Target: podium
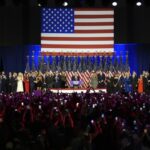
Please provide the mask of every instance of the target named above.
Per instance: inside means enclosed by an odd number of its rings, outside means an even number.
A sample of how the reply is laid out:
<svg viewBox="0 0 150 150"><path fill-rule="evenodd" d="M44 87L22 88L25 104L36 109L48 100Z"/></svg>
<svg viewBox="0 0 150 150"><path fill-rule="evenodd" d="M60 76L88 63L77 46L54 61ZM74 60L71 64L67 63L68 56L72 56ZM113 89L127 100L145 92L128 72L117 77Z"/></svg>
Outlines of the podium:
<svg viewBox="0 0 150 150"><path fill-rule="evenodd" d="M80 80L78 81L71 81L71 87L75 88L79 88L82 82Z"/></svg>

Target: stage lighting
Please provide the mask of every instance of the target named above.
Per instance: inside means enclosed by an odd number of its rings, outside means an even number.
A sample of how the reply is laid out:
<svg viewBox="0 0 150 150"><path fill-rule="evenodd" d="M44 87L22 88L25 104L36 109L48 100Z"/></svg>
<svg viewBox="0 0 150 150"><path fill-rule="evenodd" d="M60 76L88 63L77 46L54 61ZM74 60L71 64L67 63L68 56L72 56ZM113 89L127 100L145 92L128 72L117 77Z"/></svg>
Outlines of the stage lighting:
<svg viewBox="0 0 150 150"><path fill-rule="evenodd" d="M41 3L38 3L38 6L41 7Z"/></svg>
<svg viewBox="0 0 150 150"><path fill-rule="evenodd" d="M118 4L115 0L113 3L112 1L112 6L114 6L114 7L118 5Z"/></svg>
<svg viewBox="0 0 150 150"><path fill-rule="evenodd" d="M136 4L136 6L140 7L141 5L142 7L142 2L141 1L137 1Z"/></svg>
<svg viewBox="0 0 150 150"><path fill-rule="evenodd" d="M63 4L64 7L68 6L68 2L65 1Z"/></svg>
<svg viewBox="0 0 150 150"><path fill-rule="evenodd" d="M39 7L43 7L47 6L47 0L37 0L37 4Z"/></svg>

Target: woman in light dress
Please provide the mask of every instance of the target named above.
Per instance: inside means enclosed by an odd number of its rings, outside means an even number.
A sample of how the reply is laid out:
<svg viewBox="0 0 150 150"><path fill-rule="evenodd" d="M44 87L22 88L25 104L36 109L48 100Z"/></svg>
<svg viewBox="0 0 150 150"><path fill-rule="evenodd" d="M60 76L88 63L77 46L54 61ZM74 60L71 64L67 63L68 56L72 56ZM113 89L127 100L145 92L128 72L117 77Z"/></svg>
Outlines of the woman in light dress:
<svg viewBox="0 0 150 150"><path fill-rule="evenodd" d="M23 81L23 74L22 73L18 73L17 80L17 92L24 92Z"/></svg>
<svg viewBox="0 0 150 150"><path fill-rule="evenodd" d="M97 88L98 84L98 77L96 73L94 72L92 72L91 77L90 83L90 87L95 88L93 89Z"/></svg>

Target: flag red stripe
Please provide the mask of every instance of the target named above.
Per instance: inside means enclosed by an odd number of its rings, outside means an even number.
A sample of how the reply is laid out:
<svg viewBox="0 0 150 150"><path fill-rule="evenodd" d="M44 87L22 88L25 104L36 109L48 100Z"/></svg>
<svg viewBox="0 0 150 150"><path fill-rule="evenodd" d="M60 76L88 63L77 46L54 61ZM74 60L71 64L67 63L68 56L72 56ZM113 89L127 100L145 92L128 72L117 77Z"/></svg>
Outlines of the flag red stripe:
<svg viewBox="0 0 150 150"><path fill-rule="evenodd" d="M75 33L88 33L86 34L91 33L114 33L114 30L75 30Z"/></svg>
<svg viewBox="0 0 150 150"><path fill-rule="evenodd" d="M115 16L113 15L75 15L75 18L89 18L87 19L94 18L113 18Z"/></svg>
<svg viewBox="0 0 150 150"><path fill-rule="evenodd" d="M82 37L84 38L80 37L41 37L41 40L45 40L49 41L47 40L52 41L57 41L55 40L60 41L111 41L115 39L112 37L91 37L93 38L89 37Z"/></svg>
<svg viewBox="0 0 150 150"><path fill-rule="evenodd" d="M92 48L90 49L97 48L113 48L113 44L101 45L52 45L50 44L46 45L48 44L44 44L43 43L42 48L80 48L84 49L83 48L88 49Z"/></svg>
<svg viewBox="0 0 150 150"><path fill-rule="evenodd" d="M101 26L114 25L114 23L112 22L75 22L75 24L74 22L75 26Z"/></svg>

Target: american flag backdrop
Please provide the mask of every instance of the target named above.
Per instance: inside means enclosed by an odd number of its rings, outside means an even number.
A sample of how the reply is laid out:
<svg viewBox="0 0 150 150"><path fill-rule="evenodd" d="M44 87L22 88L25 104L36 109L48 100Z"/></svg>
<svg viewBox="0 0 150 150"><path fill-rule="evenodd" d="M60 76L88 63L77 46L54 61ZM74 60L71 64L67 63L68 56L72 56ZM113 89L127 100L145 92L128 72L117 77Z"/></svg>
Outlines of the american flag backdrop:
<svg viewBox="0 0 150 150"><path fill-rule="evenodd" d="M84 57L84 56L107 55L112 55L114 51L114 9L88 8L82 8L78 9L68 8L42 8L42 17L41 40L41 51L42 55L46 55L57 56L61 55L66 56L79 56ZM81 87L85 88L89 85L91 73L89 70L83 71L77 71L77 72L81 79L83 83ZM68 84L70 87L70 81L73 74L73 70L66 70L66 75Z"/></svg>
<svg viewBox="0 0 150 150"><path fill-rule="evenodd" d="M78 9L68 8L43 8L42 11L42 21L41 44L41 50L42 54L47 55L54 55L52 56L61 55L88 56L92 55L112 54L114 51L114 13L113 9L109 9L93 8L94 9L88 8L82 8Z"/></svg>

